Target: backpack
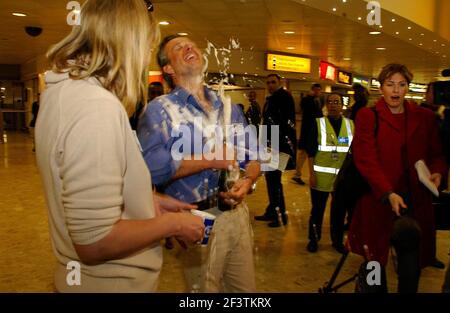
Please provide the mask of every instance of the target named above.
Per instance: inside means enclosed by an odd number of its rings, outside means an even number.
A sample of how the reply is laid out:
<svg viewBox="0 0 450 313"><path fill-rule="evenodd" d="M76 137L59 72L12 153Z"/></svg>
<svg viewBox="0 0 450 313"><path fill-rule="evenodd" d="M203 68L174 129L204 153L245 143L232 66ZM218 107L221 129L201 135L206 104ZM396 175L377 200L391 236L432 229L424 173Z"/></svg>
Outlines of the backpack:
<svg viewBox="0 0 450 313"><path fill-rule="evenodd" d="M370 192L371 189L369 185L357 168L355 164L351 146L347 155L334 182L333 200L338 208L345 208L348 210L352 210L355 206L359 198L365 194ZM375 137L377 137L378 129L378 114L374 108L371 108L375 115L375 125L374 129Z"/></svg>

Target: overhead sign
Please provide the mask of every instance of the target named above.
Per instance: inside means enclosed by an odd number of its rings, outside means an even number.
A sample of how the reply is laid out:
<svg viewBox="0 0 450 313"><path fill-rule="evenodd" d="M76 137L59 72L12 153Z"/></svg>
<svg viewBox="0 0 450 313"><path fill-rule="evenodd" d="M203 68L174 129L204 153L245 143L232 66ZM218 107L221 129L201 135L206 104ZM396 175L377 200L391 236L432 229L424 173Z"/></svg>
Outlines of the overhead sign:
<svg viewBox="0 0 450 313"><path fill-rule="evenodd" d="M326 80L331 80L335 81L336 79L336 74L337 70L336 67L329 63L322 61L320 63L320 78Z"/></svg>
<svg viewBox="0 0 450 313"><path fill-rule="evenodd" d="M352 74L350 73L339 70L338 73L338 80L337 78L338 83L349 85L352 85Z"/></svg>
<svg viewBox="0 0 450 313"><path fill-rule="evenodd" d="M369 85L371 85L370 89L373 90L379 90L381 86L380 82L377 80L373 78L371 80L371 84Z"/></svg>
<svg viewBox="0 0 450 313"><path fill-rule="evenodd" d="M428 86L425 84L414 83L410 83L409 87L409 91L411 92L418 93L426 93Z"/></svg>
<svg viewBox="0 0 450 313"><path fill-rule="evenodd" d="M284 55L268 53L267 56L266 69L273 71L291 72L298 73L311 73L311 59L307 58L299 57Z"/></svg>
<svg viewBox="0 0 450 313"><path fill-rule="evenodd" d="M367 88L369 88L369 79L364 77L357 76L353 76L353 84L358 83Z"/></svg>

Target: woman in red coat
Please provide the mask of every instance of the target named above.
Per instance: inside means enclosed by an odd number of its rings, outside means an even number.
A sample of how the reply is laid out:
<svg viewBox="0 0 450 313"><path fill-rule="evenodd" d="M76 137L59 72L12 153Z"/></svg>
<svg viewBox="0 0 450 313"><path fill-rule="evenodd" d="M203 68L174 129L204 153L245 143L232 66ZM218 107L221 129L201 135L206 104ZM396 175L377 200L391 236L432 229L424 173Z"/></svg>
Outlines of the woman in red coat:
<svg viewBox="0 0 450 313"><path fill-rule="evenodd" d="M415 163L423 159L432 173L430 179L438 188L447 166L442 155L437 126L433 112L404 100L413 76L404 65L391 64L384 67L378 78L383 96L376 104L376 116L370 108L361 109L357 118L353 149L355 164L371 188L371 192L363 196L357 203L349 234L349 243L351 251L379 262L384 267L387 263L391 243L396 250L398 265L399 292L416 292L420 275L420 268L428 265L433 261L435 254L435 238L434 217L431 192L418 180ZM410 218L399 218L403 215Z"/></svg>

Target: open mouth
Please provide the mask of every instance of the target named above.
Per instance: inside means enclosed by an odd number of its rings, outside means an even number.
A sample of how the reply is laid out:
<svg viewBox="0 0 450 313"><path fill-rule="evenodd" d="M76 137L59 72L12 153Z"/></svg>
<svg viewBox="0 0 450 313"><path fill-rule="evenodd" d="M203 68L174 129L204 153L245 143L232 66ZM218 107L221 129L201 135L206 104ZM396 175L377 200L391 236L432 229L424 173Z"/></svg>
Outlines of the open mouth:
<svg viewBox="0 0 450 313"><path fill-rule="evenodd" d="M391 100L395 102L401 101L400 100L400 96L391 96Z"/></svg>
<svg viewBox="0 0 450 313"><path fill-rule="evenodd" d="M196 55L193 53L189 53L185 56L184 60L187 61L191 61L196 59Z"/></svg>

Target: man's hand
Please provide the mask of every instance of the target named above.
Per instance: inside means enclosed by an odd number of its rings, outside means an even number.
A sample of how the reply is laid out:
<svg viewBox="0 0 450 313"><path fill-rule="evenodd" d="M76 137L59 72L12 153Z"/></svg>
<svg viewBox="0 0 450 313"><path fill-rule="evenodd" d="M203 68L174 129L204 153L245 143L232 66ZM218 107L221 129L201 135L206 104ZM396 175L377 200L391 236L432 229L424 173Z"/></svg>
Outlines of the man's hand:
<svg viewBox="0 0 450 313"><path fill-rule="evenodd" d="M392 209L396 214L396 215L400 217L402 215L401 213L402 209L406 209L407 207L402 197L395 193L391 193L388 198L391 205Z"/></svg>
<svg viewBox="0 0 450 313"><path fill-rule="evenodd" d="M195 209L198 207L185 202L183 202L169 196L157 193L154 193L154 203L156 214L157 216L163 214L170 212L181 212L190 211L191 209Z"/></svg>
<svg viewBox="0 0 450 313"><path fill-rule="evenodd" d="M439 189L440 184L441 186L442 175L438 173L435 173L430 176L430 180L433 182L436 187L437 188Z"/></svg>
<svg viewBox="0 0 450 313"><path fill-rule="evenodd" d="M242 178L237 181L236 182L233 186L229 192L221 192L220 195L228 205L235 205L241 203L245 197L250 191L252 187L253 183L252 179L251 179L247 177L246 178Z"/></svg>

